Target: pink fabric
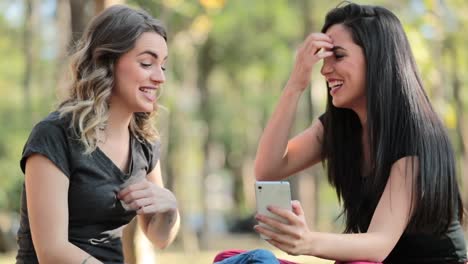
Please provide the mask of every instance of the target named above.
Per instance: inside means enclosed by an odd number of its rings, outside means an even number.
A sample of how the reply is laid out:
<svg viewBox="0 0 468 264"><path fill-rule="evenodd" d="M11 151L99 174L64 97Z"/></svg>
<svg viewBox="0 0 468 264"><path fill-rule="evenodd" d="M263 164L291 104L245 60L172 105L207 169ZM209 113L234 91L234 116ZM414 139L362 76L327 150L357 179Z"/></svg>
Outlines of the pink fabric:
<svg viewBox="0 0 468 264"><path fill-rule="evenodd" d="M344 262L338 261L334 263L337 264L382 264L382 262L372 262L360 261Z"/></svg>
<svg viewBox="0 0 468 264"><path fill-rule="evenodd" d="M242 250L235 249L231 250L226 250L221 252L216 255L213 262L217 262L236 255L246 252L246 250ZM297 263L281 259L278 259L280 264L299 264Z"/></svg>
<svg viewBox="0 0 468 264"><path fill-rule="evenodd" d="M242 250L226 250L221 252L216 255L213 262L218 262L230 257L234 256L241 253L246 252Z"/></svg>

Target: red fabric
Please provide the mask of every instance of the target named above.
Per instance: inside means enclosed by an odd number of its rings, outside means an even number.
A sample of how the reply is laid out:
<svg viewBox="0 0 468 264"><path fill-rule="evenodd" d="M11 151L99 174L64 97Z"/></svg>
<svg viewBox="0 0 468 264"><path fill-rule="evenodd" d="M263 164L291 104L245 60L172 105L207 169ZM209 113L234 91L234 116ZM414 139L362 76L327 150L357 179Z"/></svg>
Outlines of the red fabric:
<svg viewBox="0 0 468 264"><path fill-rule="evenodd" d="M221 252L216 255L213 262L216 262L221 261L230 257L246 252L246 250L242 250L234 249L232 250L226 250ZM278 259L280 264L299 264L297 263L281 259Z"/></svg>

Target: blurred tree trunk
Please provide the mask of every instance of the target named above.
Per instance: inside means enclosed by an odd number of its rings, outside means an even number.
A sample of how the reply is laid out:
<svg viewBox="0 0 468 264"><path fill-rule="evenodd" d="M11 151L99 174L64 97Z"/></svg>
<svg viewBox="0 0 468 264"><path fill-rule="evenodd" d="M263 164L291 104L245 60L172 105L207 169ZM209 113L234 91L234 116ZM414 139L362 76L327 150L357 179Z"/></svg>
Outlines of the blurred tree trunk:
<svg viewBox="0 0 468 264"><path fill-rule="evenodd" d="M159 108L157 111L157 127L159 135L163 138L159 138L161 145L159 161L161 166L161 174L163 178L164 187L174 191L175 183L175 175L172 167L169 163L168 152L173 147L169 139L169 135L173 137L175 136L170 133L172 131L174 126L172 120L172 112L161 111Z"/></svg>
<svg viewBox="0 0 468 264"><path fill-rule="evenodd" d="M55 73L54 80L55 86L61 96L66 91L65 89L68 78L68 67L65 66L68 64L68 56L69 52L68 49L70 44L71 36L71 20L70 16L71 12L70 7L70 0L56 0L56 5L57 7L55 19L55 25L58 33L57 36L57 56Z"/></svg>
<svg viewBox="0 0 468 264"><path fill-rule="evenodd" d="M212 140L212 116L213 112L211 108L210 93L208 85L208 78L214 67L215 63L211 55L214 44L212 39L209 36L206 41L200 49L198 56L197 65L198 70L197 79L197 84L200 94L200 114L205 123L204 132L205 130L205 136L203 140L203 150L204 162L202 172L202 178L200 187L203 217L203 224L201 232L201 246L203 247L207 245L209 226L210 219L208 219L209 208L206 199L206 179L211 172L210 163L210 147Z"/></svg>
<svg viewBox="0 0 468 264"><path fill-rule="evenodd" d="M245 167L248 166L249 162L255 158L250 154L255 153L256 144L250 144L248 135L245 135L245 144L232 145L231 139L225 139L223 143L225 154L225 170L232 172L232 185L235 215L242 216L242 214L245 210L245 208L249 208L246 203L248 193L253 191L253 184L250 184L256 179L253 174L253 170L245 173ZM245 89L244 85L235 77L231 81L233 87L241 87L241 89ZM242 93L243 101L248 101L248 96L246 91L239 91ZM250 113L243 112L246 117ZM249 107L244 109L248 111Z"/></svg>
<svg viewBox="0 0 468 264"><path fill-rule="evenodd" d="M73 50L73 48L82 35L89 17L89 14L87 14L87 7L90 1L88 0L70 0L71 22L71 41L70 46Z"/></svg>
<svg viewBox="0 0 468 264"><path fill-rule="evenodd" d="M318 218L318 213L319 195L317 185L318 187L318 173L316 167L311 167L300 173L299 177L295 177L295 181L293 185L296 185L296 191L298 195L305 213L306 218L310 229L314 231ZM307 38L310 33L316 30L312 17L313 2L308 0L302 0L300 3L303 21L303 41ZM314 117L314 108L311 89L307 89L307 119L307 126L309 126Z"/></svg>
<svg viewBox="0 0 468 264"><path fill-rule="evenodd" d="M33 67L36 61L36 57L35 46L36 43L35 38L35 25L37 25L37 0L25 0L25 15L23 37L23 49L25 57L25 64L23 82L23 89L24 103L23 107L25 114L26 121L29 125L32 121L32 89Z"/></svg>
<svg viewBox="0 0 468 264"><path fill-rule="evenodd" d="M468 200L468 157L466 151L468 144L465 140L464 131L468 131L464 127L464 118L463 103L461 99L461 87L462 87L460 78L459 73L460 66L458 62L457 53L457 48L456 43L454 37L447 38L447 47L451 64L451 77L453 92L453 97L455 106L456 122L456 145L455 147L457 156L459 155L462 166L461 167L462 193L465 193L462 197L466 203Z"/></svg>
<svg viewBox="0 0 468 264"><path fill-rule="evenodd" d="M95 0L95 14L99 14L101 12L106 8L113 5L120 4L124 4L125 2L125 0Z"/></svg>
<svg viewBox="0 0 468 264"><path fill-rule="evenodd" d="M245 206L244 184L243 177L244 173L243 168L244 163L248 161L248 159L246 159L241 162L235 161L234 162L228 158L226 160L226 164L225 168L232 172L233 181L234 199L236 215L240 215L240 214ZM252 177L252 174L247 176ZM252 187L251 185L247 187Z"/></svg>
<svg viewBox="0 0 468 264"><path fill-rule="evenodd" d="M443 26L444 21L443 17L441 13L444 8L442 1L431 1L428 6L431 12L429 12L433 17L432 24L434 32L434 37L431 43L431 52L434 65L438 65L436 66L432 75L432 99L435 103L436 109L440 111L443 104L447 102L447 97L444 93L445 75L445 70L442 55L443 57L443 47L446 36L446 33Z"/></svg>
<svg viewBox="0 0 468 264"><path fill-rule="evenodd" d="M179 122L184 119L183 114L179 112L175 106L166 119L168 119L168 128L165 134L167 143L167 161L162 161L161 165L165 164L167 166L162 166L163 175L167 175L168 183L167 187L176 194L181 219L180 224L180 230L177 239L181 240L183 251L193 254L199 251L199 243L197 235L195 231L190 224L190 218L186 216L189 214L191 203L190 195L187 189L185 177L186 175L180 165L180 149L185 149L184 138L183 132L187 122L181 122L184 127L180 127ZM195 84L188 84L180 86L191 86L195 87ZM188 78L185 75L184 78ZM182 83L186 83L183 80Z"/></svg>
<svg viewBox="0 0 468 264"><path fill-rule="evenodd" d="M248 208L246 201L249 197L245 194L251 190L245 190L245 188L252 189L253 191L253 184L246 184L252 182L255 178L251 171L245 172L245 167L248 163L250 161L254 159L249 153L255 153L247 151L246 147L248 147L246 143L244 146L234 146L243 149L241 150L235 150L231 149L229 142L224 142L225 156L226 154L225 163L225 167L228 171L232 172L233 183L234 207L235 215L240 216L242 215L243 209ZM229 158L232 152L241 152L239 159ZM236 87L242 87L240 85Z"/></svg>
<svg viewBox="0 0 468 264"><path fill-rule="evenodd" d="M466 202L468 202L468 157L467 153L468 143L468 133L465 120L461 88L462 90L462 81L460 77L459 72L462 67L458 60L458 56L457 47L463 45L458 43L457 42L457 35L451 33L447 33L446 21L449 17L444 17L440 14L448 15L442 10L449 10L450 8L447 2L441 1L434 1L433 3L436 7L435 13L437 14L439 25L439 31L436 35L444 37L442 42L439 44L441 45L440 50L448 52L448 61L446 64L436 61L434 65L442 65L441 70L442 76L449 76L448 72L450 69L450 77L451 83L455 117L455 140L453 140L457 162L461 162L461 166L459 166L460 174L462 199ZM436 98L440 95L436 94Z"/></svg>

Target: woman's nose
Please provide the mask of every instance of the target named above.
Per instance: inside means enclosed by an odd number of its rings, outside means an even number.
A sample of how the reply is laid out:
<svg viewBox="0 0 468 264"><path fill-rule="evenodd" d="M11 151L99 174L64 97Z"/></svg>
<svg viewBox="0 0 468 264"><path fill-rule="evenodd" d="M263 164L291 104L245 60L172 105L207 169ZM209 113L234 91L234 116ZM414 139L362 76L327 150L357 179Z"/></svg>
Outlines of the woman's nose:
<svg viewBox="0 0 468 264"><path fill-rule="evenodd" d="M332 62L330 59L331 58L326 58L323 60L323 64L320 71L322 75L325 75L331 73L333 71L333 67Z"/></svg>
<svg viewBox="0 0 468 264"><path fill-rule="evenodd" d="M160 83L164 83L165 81L165 74L162 68L158 68L153 71L150 77L152 81Z"/></svg>

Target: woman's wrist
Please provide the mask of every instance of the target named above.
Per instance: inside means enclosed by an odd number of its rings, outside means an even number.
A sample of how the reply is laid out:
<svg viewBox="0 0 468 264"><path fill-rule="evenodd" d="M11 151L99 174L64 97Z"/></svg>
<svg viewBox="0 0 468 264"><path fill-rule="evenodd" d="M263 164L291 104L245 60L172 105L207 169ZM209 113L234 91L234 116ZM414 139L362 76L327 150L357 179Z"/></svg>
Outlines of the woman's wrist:
<svg viewBox="0 0 468 264"><path fill-rule="evenodd" d="M319 255L318 251L318 246L320 243L319 238L318 240L319 234L318 232L309 232L309 233L306 240L307 242L306 255L315 256Z"/></svg>
<svg viewBox="0 0 468 264"><path fill-rule="evenodd" d="M283 96L285 96L294 100L298 100L302 94L303 93L303 89L297 84L288 82L285 87L283 91Z"/></svg>
<svg viewBox="0 0 468 264"><path fill-rule="evenodd" d="M299 82L294 81L290 79L286 84L286 85L284 90L289 92L291 93L295 93L302 94L302 93L307 87L307 85L303 84L302 84Z"/></svg>

